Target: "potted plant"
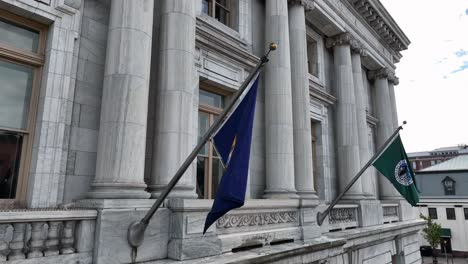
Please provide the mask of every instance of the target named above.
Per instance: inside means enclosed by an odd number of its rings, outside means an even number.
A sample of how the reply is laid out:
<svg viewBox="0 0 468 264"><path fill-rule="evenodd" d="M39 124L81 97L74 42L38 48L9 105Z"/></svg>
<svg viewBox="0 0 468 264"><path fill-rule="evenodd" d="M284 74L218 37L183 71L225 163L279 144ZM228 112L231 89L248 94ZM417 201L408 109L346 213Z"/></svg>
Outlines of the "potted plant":
<svg viewBox="0 0 468 264"><path fill-rule="evenodd" d="M442 234L442 229L441 225L435 222L429 217L427 217L421 214L420 217L425 220L427 221L426 226L422 231L423 232L423 236L430 245L432 249L433 263L433 264L437 264L438 262L437 257L437 253L436 249L440 244L440 238Z"/></svg>

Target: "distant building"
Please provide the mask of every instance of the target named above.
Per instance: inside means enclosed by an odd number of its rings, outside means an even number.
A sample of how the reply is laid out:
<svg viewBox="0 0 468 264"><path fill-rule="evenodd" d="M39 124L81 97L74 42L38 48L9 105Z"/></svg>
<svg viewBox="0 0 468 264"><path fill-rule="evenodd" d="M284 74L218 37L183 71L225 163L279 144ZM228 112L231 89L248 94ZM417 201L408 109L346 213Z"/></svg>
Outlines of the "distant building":
<svg viewBox="0 0 468 264"><path fill-rule="evenodd" d="M456 256L468 256L468 155L462 155L444 162L419 171L417 174L417 184L421 194L419 208L420 213L430 217L442 225L443 230L443 234L441 238L443 245L446 245L447 252L452 253ZM424 240L421 245L429 245Z"/></svg>
<svg viewBox="0 0 468 264"><path fill-rule="evenodd" d="M412 165L413 170L418 171L440 163L458 156L459 155L468 154L468 145L465 144L461 145L448 147L438 148L431 151L416 152L408 153L408 156L411 162L411 167Z"/></svg>

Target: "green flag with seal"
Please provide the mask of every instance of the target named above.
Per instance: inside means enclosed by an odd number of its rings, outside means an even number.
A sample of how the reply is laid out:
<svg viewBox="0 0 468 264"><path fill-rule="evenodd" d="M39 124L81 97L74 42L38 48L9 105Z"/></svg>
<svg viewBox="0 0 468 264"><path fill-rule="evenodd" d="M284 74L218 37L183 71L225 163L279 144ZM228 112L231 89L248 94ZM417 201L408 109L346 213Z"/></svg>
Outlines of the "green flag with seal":
<svg viewBox="0 0 468 264"><path fill-rule="evenodd" d="M419 197L414 174L409 164L410 164L399 134L398 134L378 158L374 161L372 165L390 181L398 191L413 207L419 202Z"/></svg>

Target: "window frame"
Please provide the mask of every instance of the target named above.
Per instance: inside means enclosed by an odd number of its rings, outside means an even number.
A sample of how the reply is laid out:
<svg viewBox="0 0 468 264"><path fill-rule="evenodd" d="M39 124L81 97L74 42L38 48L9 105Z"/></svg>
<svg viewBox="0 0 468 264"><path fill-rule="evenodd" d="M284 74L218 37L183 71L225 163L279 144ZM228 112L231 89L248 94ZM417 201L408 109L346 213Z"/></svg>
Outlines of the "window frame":
<svg viewBox="0 0 468 264"><path fill-rule="evenodd" d="M433 207L429 207L431 208L428 208L428 215L430 218L435 220L438 219L437 208ZM432 209L435 214L435 217L432 217L431 213Z"/></svg>
<svg viewBox="0 0 468 264"><path fill-rule="evenodd" d="M27 125L25 129L19 129L4 127L0 127L0 130L10 132L21 134L23 136L21 148L21 156L20 156L15 198L9 199L0 199L0 208L11 208L24 207L26 203L28 179L29 170L32 158L32 152L35 128L36 123L41 81L45 59L45 52L48 26L42 24L0 9L0 17L5 20L14 24L37 31L39 35L38 45L36 53L0 43L0 60L10 63L32 68L33 76L29 105Z"/></svg>
<svg viewBox="0 0 468 264"><path fill-rule="evenodd" d="M208 151L207 155L198 154L197 158L201 156L206 158L205 161L205 169L206 167L204 178L204 192L203 197L199 197L199 199L214 199L215 194L213 191L213 163L215 149L212 141L211 140L206 143L208 146ZM209 116L209 127L213 124L216 119L216 117L220 115L224 109L204 104L199 102L198 107L198 113L201 112L207 113ZM212 93L223 96L223 103L225 103L230 93L224 90L209 84L204 83L200 82L200 86L199 89L207 92ZM220 160L222 158L218 157L216 158Z"/></svg>
<svg viewBox="0 0 468 264"><path fill-rule="evenodd" d="M446 219L449 220L456 220L456 212L455 208L446 208ZM449 211L452 211L453 209L453 218L449 218Z"/></svg>
<svg viewBox="0 0 468 264"><path fill-rule="evenodd" d="M464 212L464 216L465 220L468 220L468 208L463 208Z"/></svg>
<svg viewBox="0 0 468 264"><path fill-rule="evenodd" d="M220 23L229 27L232 28L232 11L233 11L231 0L226 0L227 5L225 6L219 3L218 4L218 0L206 0L208 3L208 13L204 13L202 10L202 14L203 13L219 22ZM218 6L223 9L226 13L226 23L221 22L221 21L216 18L216 7Z"/></svg>
<svg viewBox="0 0 468 264"><path fill-rule="evenodd" d="M442 180L442 184L444 189L444 194L452 196L452 195L456 195L456 181L451 178L448 176ZM446 182L452 182L452 188L450 189L446 186Z"/></svg>
<svg viewBox="0 0 468 264"><path fill-rule="evenodd" d="M317 59L317 72L318 70L317 76L313 75L314 74L309 73L309 62L307 68L307 72L309 79L317 83L322 86L326 85L325 84L325 77L324 52L325 52L324 48L324 44L323 37L312 29L310 26L306 26L306 40L307 45L306 52L307 60L309 61L308 43L312 41L315 42L315 46Z"/></svg>

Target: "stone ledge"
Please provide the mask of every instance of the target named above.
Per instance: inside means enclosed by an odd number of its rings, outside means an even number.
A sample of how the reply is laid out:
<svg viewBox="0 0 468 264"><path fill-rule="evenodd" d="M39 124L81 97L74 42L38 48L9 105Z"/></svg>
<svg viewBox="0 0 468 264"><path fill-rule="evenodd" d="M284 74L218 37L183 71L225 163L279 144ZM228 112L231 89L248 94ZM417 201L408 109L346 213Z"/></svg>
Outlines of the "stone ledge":
<svg viewBox="0 0 468 264"><path fill-rule="evenodd" d="M64 255L53 256L36 258L27 259L13 260L7 261L8 264L35 264L39 263L58 264L72 264L76 263L85 264L92 263L92 252L88 252L86 253L79 253Z"/></svg>
<svg viewBox="0 0 468 264"><path fill-rule="evenodd" d="M343 252L342 246L345 244L345 240L341 239L329 239L321 237L323 238L310 240L305 243L291 243L272 246L263 246L265 247L234 253L225 253L221 255L185 261L177 261L168 259L148 262L145 262L149 264L168 264L172 263L189 264L221 264L236 263L240 264L255 263L269 263L294 256L310 254L311 253L321 252L320 257L324 258L314 259L311 261L316 261L322 259L327 259ZM329 249L335 249L334 251Z"/></svg>
<svg viewBox="0 0 468 264"><path fill-rule="evenodd" d="M76 208L81 208L104 209L118 209L139 208L145 208L149 209L153 205L156 200L154 199L84 199L76 202L72 205ZM161 207L165 207L165 201Z"/></svg>
<svg viewBox="0 0 468 264"><path fill-rule="evenodd" d="M0 212L0 223L3 222L11 223L18 222L32 222L45 221L70 220L77 220L96 219L98 213L94 210L72 210L68 211L60 210L29 210L25 210L17 211L10 211Z"/></svg>

